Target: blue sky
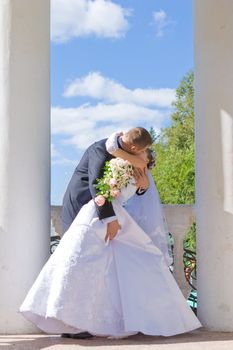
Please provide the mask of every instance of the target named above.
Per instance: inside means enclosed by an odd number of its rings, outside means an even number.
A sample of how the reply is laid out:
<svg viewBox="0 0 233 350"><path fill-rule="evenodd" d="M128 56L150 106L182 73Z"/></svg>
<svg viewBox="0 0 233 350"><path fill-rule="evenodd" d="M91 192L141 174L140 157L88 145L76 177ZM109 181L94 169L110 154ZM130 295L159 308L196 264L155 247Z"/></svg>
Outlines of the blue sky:
<svg viewBox="0 0 233 350"><path fill-rule="evenodd" d="M171 103L175 95L175 90L181 79L193 66L192 0L126 0L122 1L114 0L110 1L102 0L52 0L51 9L51 75L52 155L51 204L61 205L65 190L75 168L86 147L96 140L106 137L116 130L125 130L134 126L154 127L157 132L170 123Z"/></svg>

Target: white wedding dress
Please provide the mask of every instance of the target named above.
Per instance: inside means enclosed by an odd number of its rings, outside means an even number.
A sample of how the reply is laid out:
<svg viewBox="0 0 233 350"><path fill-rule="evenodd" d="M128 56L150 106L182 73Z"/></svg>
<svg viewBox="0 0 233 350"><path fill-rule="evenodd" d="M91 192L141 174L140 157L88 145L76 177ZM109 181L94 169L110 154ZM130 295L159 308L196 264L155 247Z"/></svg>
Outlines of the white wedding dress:
<svg viewBox="0 0 233 350"><path fill-rule="evenodd" d="M57 248L45 265L29 292L20 308L20 312L28 319L44 331L51 334L76 333L87 331L94 335L120 337L141 332L148 335L158 335L169 336L193 330L202 326L189 306L177 285L165 259L164 255L151 239L127 212L124 206L128 200L135 192L135 186L130 183L119 198L113 201L114 210L122 228L113 240L106 245L104 239L106 232L106 222L98 220L93 199L84 205L74 221L62 238Z"/></svg>

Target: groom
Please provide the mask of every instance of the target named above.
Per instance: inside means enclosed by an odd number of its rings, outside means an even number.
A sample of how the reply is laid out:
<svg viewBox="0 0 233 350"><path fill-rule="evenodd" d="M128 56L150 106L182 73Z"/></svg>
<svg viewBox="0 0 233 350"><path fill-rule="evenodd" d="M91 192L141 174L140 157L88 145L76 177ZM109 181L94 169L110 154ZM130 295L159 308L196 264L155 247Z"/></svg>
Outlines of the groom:
<svg viewBox="0 0 233 350"><path fill-rule="evenodd" d="M84 204L88 203L91 199L96 197L96 189L95 187L96 179L103 177L103 167L105 162L113 158L111 154L107 152L105 144L107 139L103 139L93 144L87 149L75 170L66 190L63 201L62 213L63 233L67 230ZM141 127L136 127L128 131L118 138L119 147L129 153L138 155L152 145L152 141L151 136L147 130ZM113 239L120 227L115 215L112 204L106 201L103 206L96 206L97 214L100 220L105 220L107 224L107 230L106 239ZM140 174L137 174L137 180L140 184ZM143 191L137 194L143 194Z"/></svg>

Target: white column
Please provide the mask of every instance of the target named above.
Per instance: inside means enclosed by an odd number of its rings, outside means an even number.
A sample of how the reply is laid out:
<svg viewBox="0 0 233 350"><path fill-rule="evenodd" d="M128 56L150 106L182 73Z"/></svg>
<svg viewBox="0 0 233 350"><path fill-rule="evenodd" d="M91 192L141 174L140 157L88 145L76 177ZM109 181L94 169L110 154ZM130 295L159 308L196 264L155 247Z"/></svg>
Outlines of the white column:
<svg viewBox="0 0 233 350"><path fill-rule="evenodd" d="M196 128L196 205L197 227L198 304L198 315L203 325L212 330L227 331L233 331L233 0L194 0L195 65L195 106Z"/></svg>
<svg viewBox="0 0 233 350"><path fill-rule="evenodd" d="M19 313L18 309L35 278L49 255L50 201L50 95L49 42L50 4L49 0L0 0L0 7L0 167L0 333L22 333L35 331L34 327L27 323Z"/></svg>

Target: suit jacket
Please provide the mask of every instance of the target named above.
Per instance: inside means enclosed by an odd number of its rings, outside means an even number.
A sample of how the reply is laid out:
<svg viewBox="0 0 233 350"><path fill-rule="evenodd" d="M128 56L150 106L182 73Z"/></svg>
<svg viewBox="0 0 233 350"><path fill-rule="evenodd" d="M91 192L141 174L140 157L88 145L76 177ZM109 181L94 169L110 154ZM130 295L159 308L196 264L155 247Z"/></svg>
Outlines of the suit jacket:
<svg viewBox="0 0 233 350"><path fill-rule="evenodd" d="M103 175L103 167L105 162L113 158L113 156L107 152L105 144L107 139L103 139L91 145L85 152L74 172L68 186L63 199L62 214L63 230L66 231L73 221L83 205L96 196L96 190L94 185L97 178L101 178ZM106 201L103 206L96 206L97 213L100 219L110 217L115 215L112 204Z"/></svg>

